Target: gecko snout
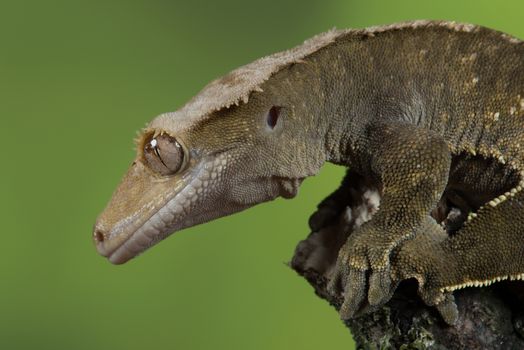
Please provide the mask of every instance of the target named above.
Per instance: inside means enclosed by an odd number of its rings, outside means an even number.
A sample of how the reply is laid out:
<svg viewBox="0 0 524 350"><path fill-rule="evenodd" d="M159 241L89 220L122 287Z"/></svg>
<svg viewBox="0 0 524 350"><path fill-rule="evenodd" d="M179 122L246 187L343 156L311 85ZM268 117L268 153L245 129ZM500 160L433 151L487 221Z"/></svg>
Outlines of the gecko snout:
<svg viewBox="0 0 524 350"><path fill-rule="evenodd" d="M111 263L116 264L122 264L126 262L143 251L151 241L151 237L143 232L143 227L133 231L122 231L114 228L108 227L107 222L100 220L93 226L92 238L96 248L96 249L101 256L108 258Z"/></svg>

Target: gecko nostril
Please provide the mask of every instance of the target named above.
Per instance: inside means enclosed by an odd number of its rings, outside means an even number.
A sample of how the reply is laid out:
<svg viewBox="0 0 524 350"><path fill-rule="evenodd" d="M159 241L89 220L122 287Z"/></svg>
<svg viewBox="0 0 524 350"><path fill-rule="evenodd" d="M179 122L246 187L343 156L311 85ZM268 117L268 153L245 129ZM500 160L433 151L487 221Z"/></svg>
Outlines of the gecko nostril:
<svg viewBox="0 0 524 350"><path fill-rule="evenodd" d="M104 233L101 231L97 229L94 232L93 236L96 243L100 243L104 241L105 237Z"/></svg>

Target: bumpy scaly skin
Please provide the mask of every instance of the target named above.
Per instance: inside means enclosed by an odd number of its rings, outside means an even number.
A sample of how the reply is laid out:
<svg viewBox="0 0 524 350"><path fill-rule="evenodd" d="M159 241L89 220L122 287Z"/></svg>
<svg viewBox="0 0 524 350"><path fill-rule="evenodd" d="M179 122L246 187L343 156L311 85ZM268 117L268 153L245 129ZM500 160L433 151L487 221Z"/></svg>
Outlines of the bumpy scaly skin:
<svg viewBox="0 0 524 350"><path fill-rule="evenodd" d="M362 177L374 180L381 191L380 209L370 221L359 227L341 248L330 286L333 292L342 292L345 300L340 312L344 318L352 317L366 302L375 307L386 301L399 280L414 277L419 280L421 297L430 305L436 305L450 324L457 318L451 291L467 285L482 285L501 279L521 278L524 272L523 247L520 236L524 215L521 205L524 129L524 45L522 41L482 27L445 22L419 22L353 31L332 31L313 38L297 48L259 60L213 82L179 111L160 116L151 122L140 138L137 159L94 228L99 251L116 263L123 263L174 231L238 211L279 196L294 197L303 178L316 174L325 161L348 166ZM184 149L184 165L170 175L161 175L152 170L144 156L144 145L161 133L177 139ZM457 226L451 238L430 216L442 195L463 212L472 212L464 227ZM325 212L312 219L312 225L319 224Z"/></svg>
<svg viewBox="0 0 524 350"><path fill-rule="evenodd" d="M391 279L389 256L393 249L404 241L414 237L415 230L437 204L447 182L451 156L446 143L435 134L408 124L398 123L370 126L369 137L363 146L371 150L371 169L382 185L381 210L369 221L352 234L341 250L337 264L337 273L328 287L332 291L338 288L339 279L345 287L345 301L340 310L342 318L348 318L356 314L366 296L366 273L370 270L368 301L373 306L383 303L390 294Z"/></svg>

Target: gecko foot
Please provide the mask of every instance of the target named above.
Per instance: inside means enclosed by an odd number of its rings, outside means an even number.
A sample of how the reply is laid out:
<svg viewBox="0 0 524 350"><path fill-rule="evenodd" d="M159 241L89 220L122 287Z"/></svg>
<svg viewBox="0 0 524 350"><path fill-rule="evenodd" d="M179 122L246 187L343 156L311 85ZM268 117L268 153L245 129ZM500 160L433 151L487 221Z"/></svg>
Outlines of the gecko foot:
<svg viewBox="0 0 524 350"><path fill-rule="evenodd" d="M328 292L335 294L342 294L344 300L340 310L341 319L348 319L354 317L366 306L375 307L386 303L391 297L393 292L389 260L390 250L378 242L369 242L369 240L380 236L367 231L374 231L374 227L370 225L363 225L355 235L350 237L339 253L333 276L328 285Z"/></svg>
<svg viewBox="0 0 524 350"><path fill-rule="evenodd" d="M459 270L453 255L449 254L448 250L442 248L448 237L447 233L435 221L428 219L419 227L418 232L413 239L408 241L393 252L391 260L392 264L392 276L395 281L400 281L408 279L416 279L418 283L418 294L426 305L435 307L447 324L452 325L456 324L459 315L457 306L453 294L445 289L446 281L446 277L451 277L454 272Z"/></svg>

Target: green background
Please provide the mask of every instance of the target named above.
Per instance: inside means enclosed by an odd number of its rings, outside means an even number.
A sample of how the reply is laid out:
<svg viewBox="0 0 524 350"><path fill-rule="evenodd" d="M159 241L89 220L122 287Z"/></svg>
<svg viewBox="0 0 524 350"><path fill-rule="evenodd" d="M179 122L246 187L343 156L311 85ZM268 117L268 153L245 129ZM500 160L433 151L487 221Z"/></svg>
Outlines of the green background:
<svg viewBox="0 0 524 350"><path fill-rule="evenodd" d="M277 200L236 215L178 233L139 258L123 266L113 266L97 255L91 241L91 227L132 158L134 133L156 114L177 109L210 80L261 56L299 44L306 38L333 27L360 27L418 18L448 19L478 23L524 37L524 1L278 1L122 1L0 1L0 80L1 152L0 193L1 233L0 276L0 349L286 349L351 348L353 343L334 310L315 296L308 284L285 266L297 242L308 233L306 221L318 201L337 185L343 169L328 165L319 177L306 181L298 198L292 201Z"/></svg>

